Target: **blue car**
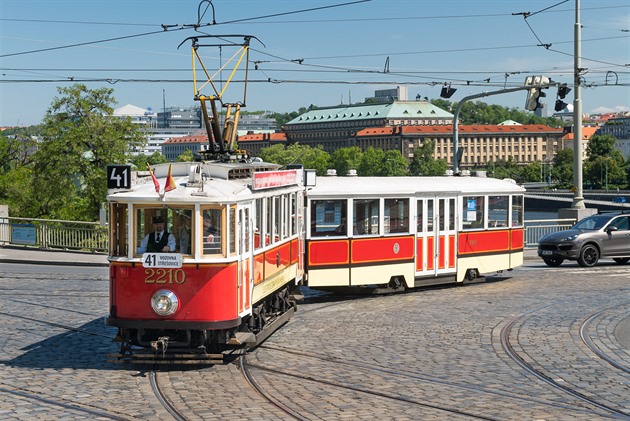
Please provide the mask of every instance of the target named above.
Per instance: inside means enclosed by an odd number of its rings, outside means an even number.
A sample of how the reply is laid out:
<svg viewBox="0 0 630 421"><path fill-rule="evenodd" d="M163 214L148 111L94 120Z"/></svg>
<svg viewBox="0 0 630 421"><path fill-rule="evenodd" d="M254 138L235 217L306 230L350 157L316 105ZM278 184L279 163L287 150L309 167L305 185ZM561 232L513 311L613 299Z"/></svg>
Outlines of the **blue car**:
<svg viewBox="0 0 630 421"><path fill-rule="evenodd" d="M619 196L612 199L612 202L617 203L627 203L627 198L623 196Z"/></svg>

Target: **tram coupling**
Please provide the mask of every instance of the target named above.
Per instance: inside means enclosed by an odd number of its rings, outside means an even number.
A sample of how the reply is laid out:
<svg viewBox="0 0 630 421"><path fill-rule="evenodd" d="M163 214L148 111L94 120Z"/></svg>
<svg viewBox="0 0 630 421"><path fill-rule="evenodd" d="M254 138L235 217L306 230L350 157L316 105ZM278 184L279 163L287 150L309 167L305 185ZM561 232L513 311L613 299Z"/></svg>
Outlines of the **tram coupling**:
<svg viewBox="0 0 630 421"><path fill-rule="evenodd" d="M161 337L160 337L155 341L151 341L150 345L152 350L157 354L157 353L161 351L162 353L162 358L165 358L167 348L168 348L169 337L165 336Z"/></svg>

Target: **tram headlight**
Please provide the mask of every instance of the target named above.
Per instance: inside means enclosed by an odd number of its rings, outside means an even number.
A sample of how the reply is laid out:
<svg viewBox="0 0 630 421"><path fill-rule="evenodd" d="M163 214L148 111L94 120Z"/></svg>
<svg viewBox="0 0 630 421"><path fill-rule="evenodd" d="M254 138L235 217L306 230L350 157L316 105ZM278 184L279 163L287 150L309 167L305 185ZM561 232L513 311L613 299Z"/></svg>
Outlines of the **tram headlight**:
<svg viewBox="0 0 630 421"><path fill-rule="evenodd" d="M172 291L166 290L160 290L155 292L151 298L151 307L155 313L161 316L169 316L173 314L177 311L179 306L179 302L177 296Z"/></svg>

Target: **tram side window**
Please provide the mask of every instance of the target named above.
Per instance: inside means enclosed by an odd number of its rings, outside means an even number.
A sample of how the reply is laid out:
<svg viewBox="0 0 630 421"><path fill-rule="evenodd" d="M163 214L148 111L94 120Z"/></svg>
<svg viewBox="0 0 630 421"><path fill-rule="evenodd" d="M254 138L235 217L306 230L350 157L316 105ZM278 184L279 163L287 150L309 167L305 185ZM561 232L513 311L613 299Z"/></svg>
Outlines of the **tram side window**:
<svg viewBox="0 0 630 421"><path fill-rule="evenodd" d="M147 207L136 208L135 216L136 232L136 254L142 254L146 252L177 252L177 240L174 233L175 215L180 211L185 211L185 209L178 208L162 207L155 208Z"/></svg>
<svg viewBox="0 0 630 421"><path fill-rule="evenodd" d="M110 207L109 236L110 236L109 247L109 254L112 256L126 256L127 254L128 239L127 224L127 204L120 204L112 203Z"/></svg>
<svg viewBox="0 0 630 421"><path fill-rule="evenodd" d="M516 195L512 197L512 205L511 209L512 215L512 227L523 227L523 195Z"/></svg>
<svg viewBox="0 0 630 421"><path fill-rule="evenodd" d="M338 236L340 235L347 236L347 200L315 200L310 203L311 209L311 237L326 236Z"/></svg>
<svg viewBox="0 0 630 421"><path fill-rule="evenodd" d="M224 230L223 228L224 208L213 208L209 209L203 209L202 214L202 234L203 250L204 254L223 254L224 247L223 246Z"/></svg>
<svg viewBox="0 0 630 421"><path fill-rule="evenodd" d="M384 210L384 227L385 233L407 233L409 230L409 199L385 199Z"/></svg>
<svg viewBox="0 0 630 421"><path fill-rule="evenodd" d="M488 225L490 228L495 227L508 227L508 221L509 196L488 196L488 215L489 223Z"/></svg>
<svg viewBox="0 0 630 421"><path fill-rule="evenodd" d="M462 218L464 230L469 229L478 229L484 227L484 210L485 196L464 196L463 199Z"/></svg>
<svg viewBox="0 0 630 421"><path fill-rule="evenodd" d="M354 233L358 235L375 235L379 234L379 199L355 199L353 208L354 212L353 223L354 229Z"/></svg>
<svg viewBox="0 0 630 421"><path fill-rule="evenodd" d="M424 225L423 216L424 212L423 205L424 201L422 200L417 200L417 232L420 233L424 232Z"/></svg>
<svg viewBox="0 0 630 421"><path fill-rule="evenodd" d="M264 208L263 204L263 200L264 199L260 198L255 200L255 204L256 212L254 224L254 247L256 250L261 248L264 246L264 242L261 239L263 227L264 216L263 214Z"/></svg>
<svg viewBox="0 0 630 421"><path fill-rule="evenodd" d="M229 254L233 254L237 252L236 247L236 207L235 206L228 208L229 214L228 219L229 223L227 228L229 233Z"/></svg>
<svg viewBox="0 0 630 421"><path fill-rule="evenodd" d="M449 230L451 230L451 231L455 229L455 199L449 199Z"/></svg>
<svg viewBox="0 0 630 421"><path fill-rule="evenodd" d="M431 199L427 200L427 232L433 232L434 228L434 199Z"/></svg>

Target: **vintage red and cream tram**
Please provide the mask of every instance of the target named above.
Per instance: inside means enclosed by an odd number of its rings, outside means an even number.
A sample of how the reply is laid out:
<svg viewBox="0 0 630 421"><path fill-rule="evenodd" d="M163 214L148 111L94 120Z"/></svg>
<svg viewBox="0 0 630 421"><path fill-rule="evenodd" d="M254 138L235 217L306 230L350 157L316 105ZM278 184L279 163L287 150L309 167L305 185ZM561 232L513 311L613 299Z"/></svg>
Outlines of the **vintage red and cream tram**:
<svg viewBox="0 0 630 421"><path fill-rule="evenodd" d="M310 187L307 192L306 285L316 289L356 292L365 292L365 287L377 287L376 291L397 290L441 283L472 281L480 275L515 268L523 263L523 189L514 182L482 177L320 177L314 187Z"/></svg>
<svg viewBox="0 0 630 421"><path fill-rule="evenodd" d="M304 202L301 169L278 171L276 165L262 163L198 162L156 166L152 176L140 178L128 189L119 189L108 195L110 218L110 313L105 324L120 328L116 339L122 342L121 357L131 355L134 345L165 353L167 350L204 355L228 346L258 343L290 317L296 307L290 292L302 279L303 261L302 207ZM160 193L161 186L170 184L176 189ZM155 234L156 227L160 227L161 235Z"/></svg>

